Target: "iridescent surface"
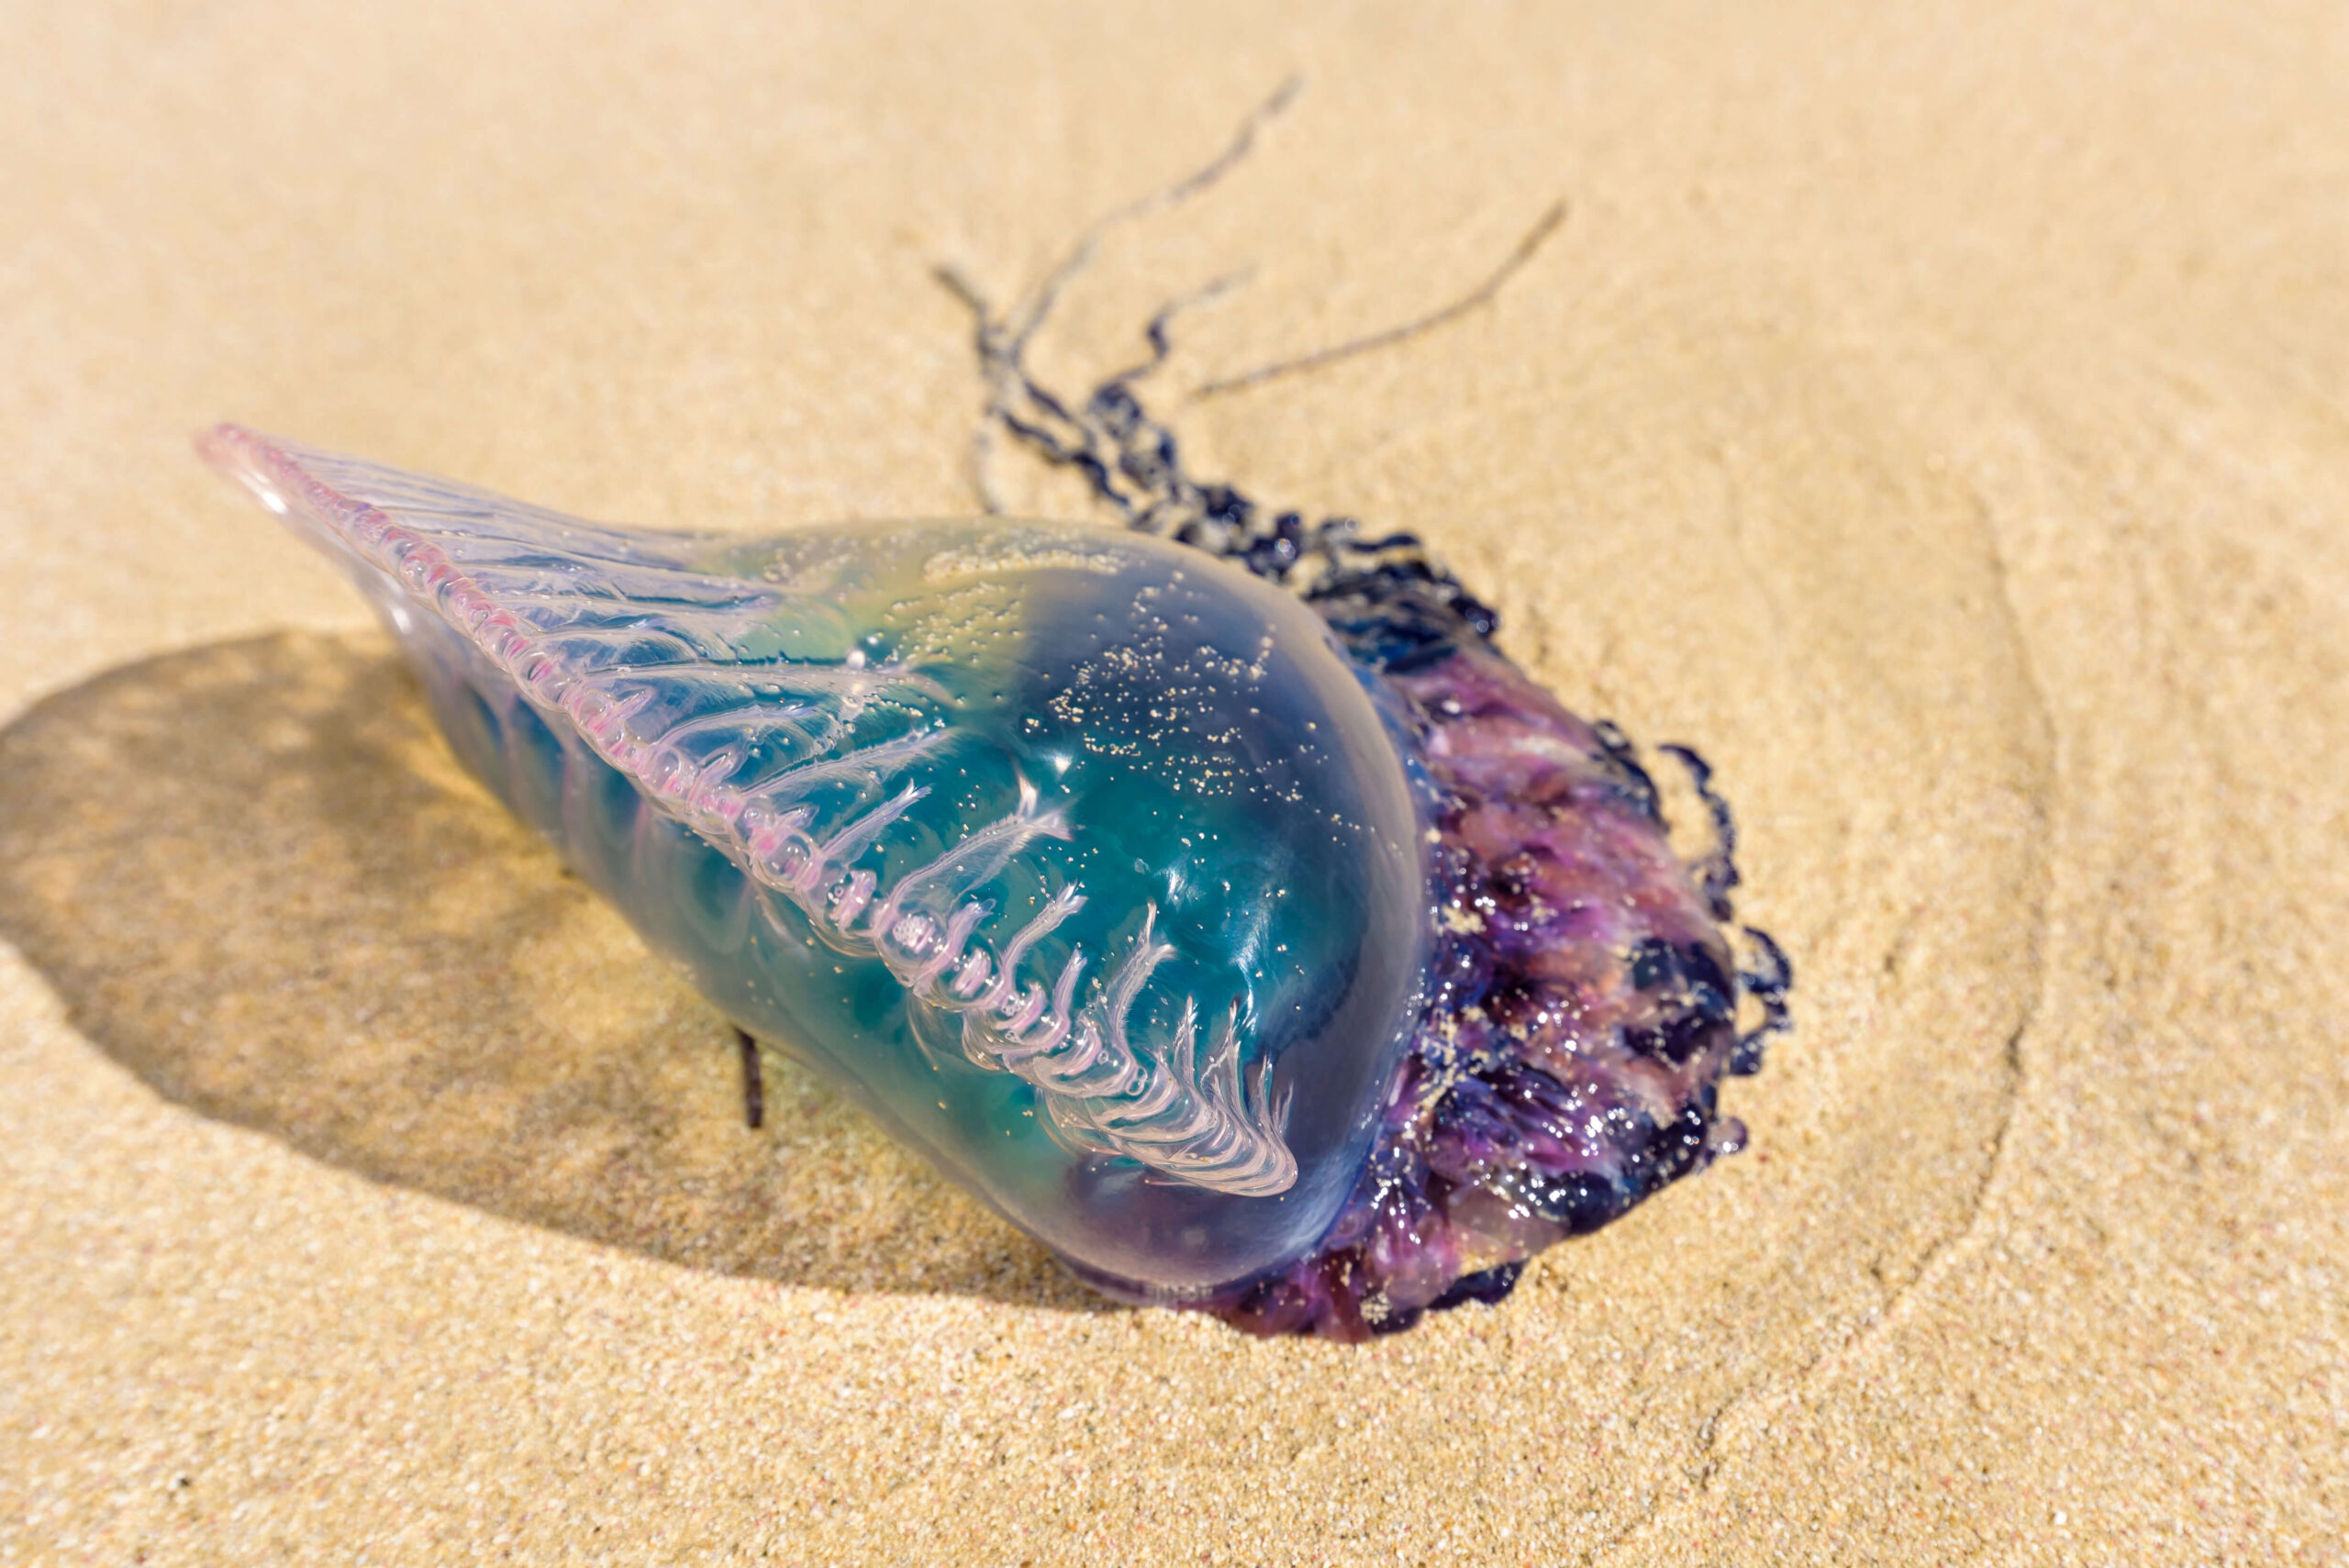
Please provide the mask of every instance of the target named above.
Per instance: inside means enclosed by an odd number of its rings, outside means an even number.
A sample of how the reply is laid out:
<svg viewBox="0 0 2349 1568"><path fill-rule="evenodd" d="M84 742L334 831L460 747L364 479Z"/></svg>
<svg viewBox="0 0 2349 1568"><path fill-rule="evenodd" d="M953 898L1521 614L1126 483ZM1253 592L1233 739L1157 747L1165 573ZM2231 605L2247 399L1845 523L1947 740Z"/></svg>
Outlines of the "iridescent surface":
<svg viewBox="0 0 2349 1568"><path fill-rule="evenodd" d="M206 455L343 562L408 647L457 753L740 1025L825 1070L904 1139L1097 1282L1146 1300L1225 1296L1311 1251L1354 1192L1419 1017L1430 940L1426 797L1407 777L1407 706L1341 652L1321 619L1290 595L1182 547L1091 527L982 521L841 527L756 539L604 528L471 490L224 428L206 438Z"/></svg>

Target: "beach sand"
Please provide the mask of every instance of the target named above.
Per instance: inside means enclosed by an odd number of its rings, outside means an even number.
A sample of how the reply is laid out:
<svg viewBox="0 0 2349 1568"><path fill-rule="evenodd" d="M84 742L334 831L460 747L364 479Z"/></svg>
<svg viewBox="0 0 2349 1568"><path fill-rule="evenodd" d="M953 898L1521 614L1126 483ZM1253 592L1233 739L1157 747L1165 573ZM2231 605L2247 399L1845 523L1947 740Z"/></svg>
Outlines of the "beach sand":
<svg viewBox="0 0 2349 1568"><path fill-rule="evenodd" d="M0 1559L11 1562L2342 1562L2349 1529L2349 25L2327 5L1255 7L145 4L15 8L0 25ZM1576 709L1706 750L1742 814L1743 905L1795 957L1798 1030L1725 1095L1752 1148L1533 1265L1515 1296L1363 1347L1248 1340L1210 1320L1107 1305L780 1058L767 1062L770 1130L746 1130L722 1023L454 767L354 594L190 455L190 434L222 417L610 519L734 528L975 510L972 327L935 267L1008 300L1100 217L1187 173L1292 74L1302 91L1220 184L1103 235L1038 355L1067 384L1132 361L1152 309L1222 276L1243 281L1186 314L1156 390L1195 466L1274 502L1418 530L1505 617L1503 645ZM1219 395L1199 387L1403 322L1473 288L1558 200L1566 221L1487 305L1404 342ZM1086 516L1083 495L1000 448L982 466L1015 509Z"/></svg>

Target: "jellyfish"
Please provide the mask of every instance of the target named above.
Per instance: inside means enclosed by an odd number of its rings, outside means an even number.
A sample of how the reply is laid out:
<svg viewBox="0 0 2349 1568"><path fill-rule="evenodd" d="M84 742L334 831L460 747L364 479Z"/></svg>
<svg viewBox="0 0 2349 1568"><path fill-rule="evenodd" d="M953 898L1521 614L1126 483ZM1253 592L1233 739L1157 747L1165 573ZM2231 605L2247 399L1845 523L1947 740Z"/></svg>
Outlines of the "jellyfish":
<svg viewBox="0 0 2349 1568"><path fill-rule="evenodd" d="M1213 1313L1245 1331L1355 1340L1408 1328L1429 1311L1506 1297L1529 1259L1742 1146L1745 1130L1718 1105L1722 1080L1759 1070L1765 1038L1786 1027L1789 964L1766 934L1734 923L1734 817L1694 750L1664 747L1708 819L1702 852L1675 851L1654 778L1620 729L1572 713L1496 646L1497 617L1412 535L1261 506L1234 485L1197 481L1139 386L1167 355L1166 313L1150 324L1151 359L1071 400L1037 384L1023 355L1067 265L1008 317L973 302L991 427L1082 477L1123 526L999 517L802 527L762 536L604 525L225 424L198 439L202 455L342 567L400 642L455 755L745 1034L798 1057L952 1180L1113 1297Z"/></svg>

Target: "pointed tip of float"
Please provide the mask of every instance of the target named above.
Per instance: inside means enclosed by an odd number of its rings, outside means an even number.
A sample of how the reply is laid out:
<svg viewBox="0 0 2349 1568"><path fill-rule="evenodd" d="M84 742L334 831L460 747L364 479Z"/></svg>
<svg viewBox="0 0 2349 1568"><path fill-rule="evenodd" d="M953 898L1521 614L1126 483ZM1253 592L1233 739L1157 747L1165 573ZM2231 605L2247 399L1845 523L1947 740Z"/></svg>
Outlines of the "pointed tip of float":
<svg viewBox="0 0 2349 1568"><path fill-rule="evenodd" d="M252 494L271 512L283 517L289 508L273 472L285 456L270 439L255 430L233 422L222 421L196 433L192 443L196 456L219 475Z"/></svg>
<svg viewBox="0 0 2349 1568"><path fill-rule="evenodd" d="M230 421L221 421L199 431L193 437L192 445L196 455L209 465L217 469L232 460L235 453L261 440L258 434L247 428Z"/></svg>

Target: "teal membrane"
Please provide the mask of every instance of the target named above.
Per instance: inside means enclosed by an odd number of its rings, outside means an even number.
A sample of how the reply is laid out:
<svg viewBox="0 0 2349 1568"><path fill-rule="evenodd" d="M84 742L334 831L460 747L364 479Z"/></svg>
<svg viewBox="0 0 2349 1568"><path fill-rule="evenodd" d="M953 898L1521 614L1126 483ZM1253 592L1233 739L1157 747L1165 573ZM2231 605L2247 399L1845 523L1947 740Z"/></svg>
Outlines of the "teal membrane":
<svg viewBox="0 0 2349 1568"><path fill-rule="evenodd" d="M458 758L741 1028L800 1057L1001 1214L1112 1288L1160 1300L1196 1297L1290 1260L1328 1230L1362 1166L1418 1008L1429 930L1424 826L1378 691L1296 598L1177 544L1079 525L974 520L811 528L759 539L602 528L449 484L225 428L206 438L205 453L343 566L400 639Z"/></svg>

